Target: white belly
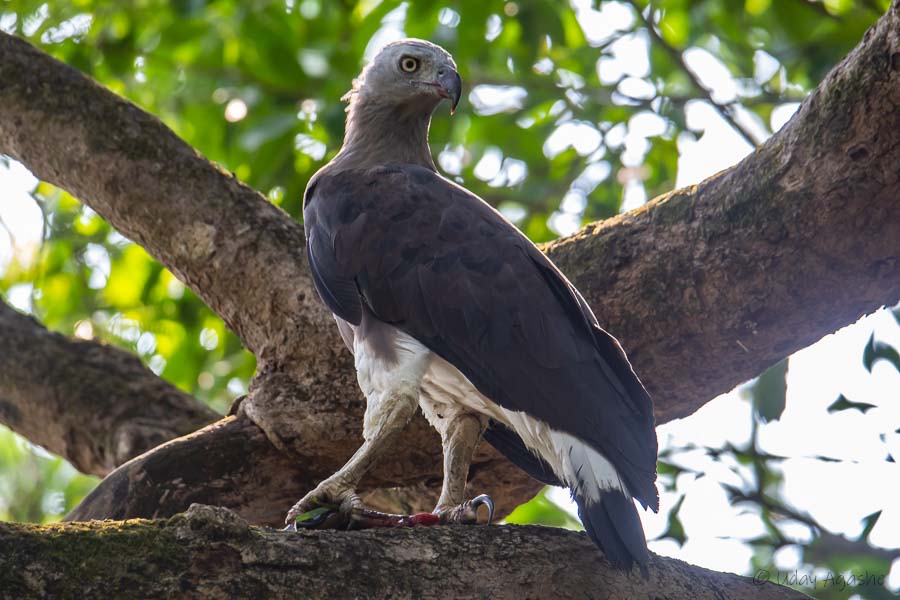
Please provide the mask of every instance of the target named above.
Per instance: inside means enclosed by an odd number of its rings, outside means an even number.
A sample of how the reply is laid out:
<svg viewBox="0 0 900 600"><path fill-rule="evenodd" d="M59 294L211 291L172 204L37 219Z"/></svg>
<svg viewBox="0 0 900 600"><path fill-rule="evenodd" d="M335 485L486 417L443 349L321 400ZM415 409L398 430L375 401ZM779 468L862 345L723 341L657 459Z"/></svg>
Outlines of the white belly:
<svg viewBox="0 0 900 600"><path fill-rule="evenodd" d="M504 421L503 409L480 393L469 380L452 365L440 357L432 353L431 359L420 388L419 404L427 420L442 434L449 421L459 413L475 413L487 416L492 419Z"/></svg>
<svg viewBox="0 0 900 600"><path fill-rule="evenodd" d="M430 424L442 434L456 415L468 413L481 414L499 422L516 432L528 448L547 463L557 476L572 487L580 480L590 479L587 489L625 488L611 463L595 450L572 435L553 429L545 422L522 412L505 409L482 394L458 369L407 334L387 324L353 326L335 316L345 342L353 351L360 386L370 403L379 401L388 389L399 385L419 387L419 407Z"/></svg>

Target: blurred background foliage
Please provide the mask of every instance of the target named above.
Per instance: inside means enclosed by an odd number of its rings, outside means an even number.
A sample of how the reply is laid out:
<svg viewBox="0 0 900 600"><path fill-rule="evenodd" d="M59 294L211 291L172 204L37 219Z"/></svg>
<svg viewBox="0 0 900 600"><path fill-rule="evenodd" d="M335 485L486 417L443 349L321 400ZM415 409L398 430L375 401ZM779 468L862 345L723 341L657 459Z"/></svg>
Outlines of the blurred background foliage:
<svg viewBox="0 0 900 600"><path fill-rule="evenodd" d="M452 120L442 109L433 122L431 141L441 169L504 211L536 242L571 233L585 222L607 218L677 186L681 155L704 132L689 116L698 105L720 116L744 144L758 145L783 123L796 105L861 38L864 32L887 8L890 0L679 0L596 2L449 0L441 2L286 0L188 0L74 1L0 0L0 28L21 36L155 114L191 144L299 219L302 192L309 177L340 148L345 108L339 100L363 63L380 45L403 34L439 42L455 56L468 91L467 102ZM135 352L157 373L221 411L248 386L255 360L214 314L166 270L67 193L41 182L31 194L43 217L43 239L33 248L19 248L0 268L0 292L56 331L106 340ZM741 474L743 485L724 487L733 503L747 503L764 521L767 534L752 540L755 566L771 564L774 552L791 541L781 525L784 520L805 523L810 533L802 543L802 563L835 570L864 567L887 574L892 557L871 549L864 534L857 543L816 551L837 537L789 506L780 496L778 458L760 451L754 435L748 445L702 450ZM96 482L6 431L0 437L0 519L42 522L59 518ZM778 419L785 406L785 360L749 386L755 424ZM543 493L511 516L509 520L578 527L578 522ZM661 485L671 491L685 469L676 458L694 447L665 448L660 463ZM896 350L873 339L865 352L868 361L884 359L899 367ZM684 543L678 500L669 514L664 538ZM861 409L842 397L833 410ZM876 599L889 591L870 587L863 595Z"/></svg>

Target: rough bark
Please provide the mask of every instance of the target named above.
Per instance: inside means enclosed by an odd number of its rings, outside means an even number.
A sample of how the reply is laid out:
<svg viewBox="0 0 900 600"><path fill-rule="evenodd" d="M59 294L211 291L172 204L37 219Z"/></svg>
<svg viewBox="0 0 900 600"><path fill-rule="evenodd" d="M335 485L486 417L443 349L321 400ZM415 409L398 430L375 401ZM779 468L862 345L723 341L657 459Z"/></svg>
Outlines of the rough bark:
<svg viewBox="0 0 900 600"><path fill-rule="evenodd" d="M31 318L0 302L0 421L35 443L65 458L83 472L103 476L127 460L168 440L191 432L217 419L219 415L200 402L161 379L141 364L138 358L120 349L93 341L73 340L47 330Z"/></svg>
<svg viewBox="0 0 900 600"><path fill-rule="evenodd" d="M781 358L883 304L893 304L900 296L898 177L895 155L900 141L900 6L896 3L857 47L826 79L785 129L744 162L700 185L668 194L635 212L592 227L548 247L551 256L582 290L606 327L619 336L654 396L659 422L684 415ZM348 358L325 311L313 291L304 265L302 228L247 187L203 159L155 119L21 41L2 34L0 48L0 149L26 164L40 177L70 190L181 277L231 326L259 358L260 375L242 409L276 447L299 456L340 462L357 448L363 406ZM391 468L400 474L419 469L421 456L437 456L437 439L418 420ZM490 468L510 471L507 463L489 458Z"/></svg>
<svg viewBox="0 0 900 600"><path fill-rule="evenodd" d="M317 440L308 457L295 458L276 449L257 426L240 411L193 434L174 440L123 465L112 473L65 517L65 521L84 521L92 519L161 518L180 513L193 503L208 503L233 509L252 523L282 526L284 515L294 502L340 466L340 458L333 453L341 447L333 441ZM432 510L440 491L440 454L431 454L432 445L417 449L404 440L402 455L412 457L404 463L385 462L378 465L362 482L361 491L369 492L363 499L371 506L392 512L405 513ZM470 474L469 489L476 493L490 493L495 500L497 515L501 517L532 496L540 486L521 471L510 468L495 468L492 459L481 454L474 462Z"/></svg>
<svg viewBox="0 0 900 600"><path fill-rule="evenodd" d="M43 526L0 524L0 589L11 597L60 599L92 597L141 598L424 598L545 598L772 599L802 598L804 594L777 585L695 567L674 559L653 556L647 578L611 569L583 533L532 526L447 527L339 532L287 533L253 527L226 509L195 505L185 513L164 521L99 522Z"/></svg>

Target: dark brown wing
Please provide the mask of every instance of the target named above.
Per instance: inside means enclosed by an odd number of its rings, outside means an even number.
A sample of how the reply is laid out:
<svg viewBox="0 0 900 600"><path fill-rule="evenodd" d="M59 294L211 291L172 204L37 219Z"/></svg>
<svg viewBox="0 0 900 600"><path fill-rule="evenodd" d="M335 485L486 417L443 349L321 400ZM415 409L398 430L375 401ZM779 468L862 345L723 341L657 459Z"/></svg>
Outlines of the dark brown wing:
<svg viewBox="0 0 900 600"><path fill-rule="evenodd" d="M318 292L335 314L358 325L363 301L380 320L394 324L459 369L484 395L505 408L526 413L591 444L614 464L636 498L655 508L659 502L655 486L657 447L651 401L616 341L602 329L577 291L549 260L505 218L473 194L423 167L406 166L320 176L309 186L304 209L310 263Z"/></svg>

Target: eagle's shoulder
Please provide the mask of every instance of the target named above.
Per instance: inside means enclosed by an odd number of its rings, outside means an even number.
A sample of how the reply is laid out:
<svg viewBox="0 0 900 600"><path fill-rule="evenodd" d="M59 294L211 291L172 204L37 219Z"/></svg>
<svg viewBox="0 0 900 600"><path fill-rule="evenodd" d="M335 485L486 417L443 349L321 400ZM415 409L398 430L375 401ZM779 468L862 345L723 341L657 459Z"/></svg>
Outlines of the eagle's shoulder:
<svg viewBox="0 0 900 600"><path fill-rule="evenodd" d="M430 196L442 194L469 198L483 202L480 198L468 190L431 169L419 165L407 164L397 164L363 168L349 168L343 169L333 168L329 165L317 172L309 181L304 197L306 205L313 197L335 198L376 194L402 195L405 191L419 195L426 194Z"/></svg>
<svg viewBox="0 0 900 600"><path fill-rule="evenodd" d="M384 227L395 231L399 227L408 227L414 221L416 231L423 232L421 227L429 220L437 224L461 224L478 225L478 231L467 232L494 235L501 230L516 235L518 231L504 216L475 194L431 169L417 165L401 164L359 169L334 169L324 168L311 178L304 196L304 217L306 224L328 220L330 226L338 226L357 221L361 215L366 215L367 227L381 231Z"/></svg>

